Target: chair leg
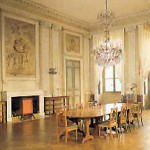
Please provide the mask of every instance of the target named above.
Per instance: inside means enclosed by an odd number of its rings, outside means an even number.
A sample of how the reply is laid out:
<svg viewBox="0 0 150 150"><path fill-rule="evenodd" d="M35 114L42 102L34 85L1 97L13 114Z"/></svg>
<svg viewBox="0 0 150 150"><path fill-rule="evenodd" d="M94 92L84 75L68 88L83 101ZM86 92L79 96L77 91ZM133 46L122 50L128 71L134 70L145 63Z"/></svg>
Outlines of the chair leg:
<svg viewBox="0 0 150 150"><path fill-rule="evenodd" d="M128 127L128 128L130 131L131 133L131 122L129 120Z"/></svg>
<svg viewBox="0 0 150 150"><path fill-rule="evenodd" d="M142 116L141 119L142 127L144 125L143 122Z"/></svg>
<svg viewBox="0 0 150 150"><path fill-rule="evenodd" d="M100 133L101 127L97 127L99 128L99 135L100 137Z"/></svg>
<svg viewBox="0 0 150 150"><path fill-rule="evenodd" d="M131 133L131 127L132 125L134 129L135 125L133 120L129 120L129 125L128 125Z"/></svg>
<svg viewBox="0 0 150 150"><path fill-rule="evenodd" d="M125 123L125 130L127 133L127 123Z"/></svg>
<svg viewBox="0 0 150 150"><path fill-rule="evenodd" d="M119 128L120 126L120 131L122 135L123 130L122 132L122 124L120 124Z"/></svg>
<svg viewBox="0 0 150 150"><path fill-rule="evenodd" d="M118 129L117 128L118 126L116 124L116 134L118 138Z"/></svg>
<svg viewBox="0 0 150 150"><path fill-rule="evenodd" d="M112 127L108 128L110 129L110 133L111 139L113 137L112 134Z"/></svg>
<svg viewBox="0 0 150 150"><path fill-rule="evenodd" d="M68 131L66 131L65 138L65 142L67 142L68 136Z"/></svg>
<svg viewBox="0 0 150 150"><path fill-rule="evenodd" d="M126 121L126 133L128 130L128 123Z"/></svg>
<svg viewBox="0 0 150 150"><path fill-rule="evenodd" d="M57 144L59 141L59 135L57 135Z"/></svg>
<svg viewBox="0 0 150 150"><path fill-rule="evenodd" d="M139 117L138 119L137 117L138 127L140 127Z"/></svg>
<svg viewBox="0 0 150 150"><path fill-rule="evenodd" d="M59 131L57 129L57 144L59 141Z"/></svg>
<svg viewBox="0 0 150 150"><path fill-rule="evenodd" d="M76 143L77 141L77 128L76 130Z"/></svg>

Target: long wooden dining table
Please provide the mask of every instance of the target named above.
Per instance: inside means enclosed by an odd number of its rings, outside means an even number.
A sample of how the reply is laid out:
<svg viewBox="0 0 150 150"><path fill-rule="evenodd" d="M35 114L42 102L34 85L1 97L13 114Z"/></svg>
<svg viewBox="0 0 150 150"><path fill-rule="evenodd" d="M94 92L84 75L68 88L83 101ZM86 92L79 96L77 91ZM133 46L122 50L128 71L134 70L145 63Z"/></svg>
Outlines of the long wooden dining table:
<svg viewBox="0 0 150 150"><path fill-rule="evenodd" d="M70 118L80 119L84 119L85 121L85 132L86 134L82 141L83 144L84 142L94 138L91 134L90 136L90 131L89 126L91 118L101 117L111 113L111 108L118 107L118 112L121 111L121 106L126 105L128 104L124 103L112 103L110 104L103 104L99 106L94 106L91 108L75 109L69 110L66 112L66 116Z"/></svg>

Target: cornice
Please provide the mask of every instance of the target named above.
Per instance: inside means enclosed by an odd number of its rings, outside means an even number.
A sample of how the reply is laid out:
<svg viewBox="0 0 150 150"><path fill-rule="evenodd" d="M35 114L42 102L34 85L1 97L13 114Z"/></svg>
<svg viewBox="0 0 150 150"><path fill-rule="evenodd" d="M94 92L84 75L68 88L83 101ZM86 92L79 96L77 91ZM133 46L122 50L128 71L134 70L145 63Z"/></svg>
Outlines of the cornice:
<svg viewBox="0 0 150 150"><path fill-rule="evenodd" d="M39 16L43 18L48 19L63 25L70 26L88 32L94 33L102 30L101 29L99 26L99 22L96 22L92 24L90 24L82 20L80 20L71 16L64 14L53 9L51 9L47 7L36 3L30 0L0 0L0 8L3 10L12 10L12 12L19 12L17 11L24 12L28 12L29 14L33 14ZM150 21L150 10L146 10L148 11L145 11L134 14L127 16L116 18L112 26L112 29L124 28L127 26L133 25L137 25L148 22Z"/></svg>
<svg viewBox="0 0 150 150"><path fill-rule="evenodd" d="M141 12L134 14L130 15L116 18L115 19L112 25L112 27L113 29L118 28L123 28L127 26L133 25L137 25L149 22L150 18L150 10L148 10L146 11ZM102 29L101 28L99 25L99 22L97 22L90 25L90 32L96 32Z"/></svg>
<svg viewBox="0 0 150 150"><path fill-rule="evenodd" d="M86 22L73 17L62 13L44 6L36 3L30 0L0 0L0 7L3 9L7 10L7 7L13 7L13 11L15 7L16 10L23 10L29 12L27 13L32 13L40 16L44 18L50 19L59 23L64 24L78 28L82 30L89 31L89 23Z"/></svg>
<svg viewBox="0 0 150 150"><path fill-rule="evenodd" d="M123 17L120 17L116 19L115 24L118 25L122 25L135 24L139 24L147 22L150 20L150 10L146 10L148 11L143 11L138 13Z"/></svg>

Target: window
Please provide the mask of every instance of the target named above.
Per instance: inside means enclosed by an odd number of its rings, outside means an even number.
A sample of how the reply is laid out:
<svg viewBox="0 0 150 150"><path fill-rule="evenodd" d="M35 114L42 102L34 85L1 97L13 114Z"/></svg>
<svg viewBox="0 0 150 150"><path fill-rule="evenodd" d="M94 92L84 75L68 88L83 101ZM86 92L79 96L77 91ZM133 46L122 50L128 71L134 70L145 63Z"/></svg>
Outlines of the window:
<svg viewBox="0 0 150 150"><path fill-rule="evenodd" d="M105 68L104 75L104 91L107 92L120 92L121 90L121 84L118 78L117 74L115 70L115 66L113 66Z"/></svg>

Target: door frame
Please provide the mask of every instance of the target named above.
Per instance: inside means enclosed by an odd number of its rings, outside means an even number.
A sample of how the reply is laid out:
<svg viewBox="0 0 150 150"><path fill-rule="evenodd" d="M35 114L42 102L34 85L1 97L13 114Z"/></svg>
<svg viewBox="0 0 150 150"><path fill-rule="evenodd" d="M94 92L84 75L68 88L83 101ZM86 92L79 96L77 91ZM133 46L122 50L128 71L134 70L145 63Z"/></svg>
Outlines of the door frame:
<svg viewBox="0 0 150 150"><path fill-rule="evenodd" d="M81 83L80 81L81 85L81 102L84 106L84 95L83 90L84 92L83 87L83 60L80 58L76 58L69 56L65 56L64 59L64 79L65 93L66 95L66 60L79 61L80 63L80 75Z"/></svg>

